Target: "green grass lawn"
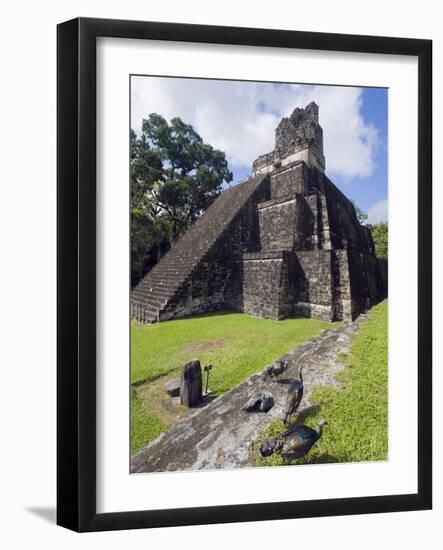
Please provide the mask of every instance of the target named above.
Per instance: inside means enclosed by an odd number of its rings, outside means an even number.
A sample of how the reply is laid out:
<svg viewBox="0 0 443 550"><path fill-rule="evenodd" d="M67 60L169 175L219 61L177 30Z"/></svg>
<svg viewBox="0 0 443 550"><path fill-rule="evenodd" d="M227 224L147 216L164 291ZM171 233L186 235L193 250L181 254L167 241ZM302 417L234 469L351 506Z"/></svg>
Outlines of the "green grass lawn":
<svg viewBox="0 0 443 550"><path fill-rule="evenodd" d="M132 321L131 330L131 379L132 387L131 410L131 448L134 452L164 431L185 412L180 406L173 408L164 391L164 385L166 381L179 375L180 368L187 362L195 358L199 359L202 365L213 364L209 386L213 393L220 394L229 390L286 352L327 328L331 328L331 324L313 319L288 319L281 321L266 320L238 313L218 312L150 325L141 325Z"/></svg>
<svg viewBox="0 0 443 550"><path fill-rule="evenodd" d="M158 416L149 412L143 405L143 401L140 399L133 393L131 400L131 451L134 452L140 448L147 442L153 439L166 430L167 426L165 422Z"/></svg>
<svg viewBox="0 0 443 550"><path fill-rule="evenodd" d="M254 446L254 455L258 466L272 465L386 460L388 452L388 387L387 300L370 310L370 320L364 323L351 345L350 354L342 358L347 366L337 377L341 384L337 389L325 386L314 388L310 401L314 404L312 408L301 413L295 422L315 427L321 417L329 422L324 428L322 437L305 457L287 463L277 454L267 458L262 458L257 451L263 440L274 437L284 429L280 419L271 423L260 439Z"/></svg>

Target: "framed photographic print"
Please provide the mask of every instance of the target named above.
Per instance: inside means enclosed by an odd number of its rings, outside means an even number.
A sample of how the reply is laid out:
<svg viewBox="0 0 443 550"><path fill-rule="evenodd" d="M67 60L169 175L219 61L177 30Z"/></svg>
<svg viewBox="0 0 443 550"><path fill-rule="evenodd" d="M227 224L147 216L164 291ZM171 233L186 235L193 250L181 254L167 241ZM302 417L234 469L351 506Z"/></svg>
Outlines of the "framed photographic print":
<svg viewBox="0 0 443 550"><path fill-rule="evenodd" d="M432 43L426 40L80 18L58 25L58 524L79 531L87 531L430 509L432 501L431 387L431 181Z"/></svg>

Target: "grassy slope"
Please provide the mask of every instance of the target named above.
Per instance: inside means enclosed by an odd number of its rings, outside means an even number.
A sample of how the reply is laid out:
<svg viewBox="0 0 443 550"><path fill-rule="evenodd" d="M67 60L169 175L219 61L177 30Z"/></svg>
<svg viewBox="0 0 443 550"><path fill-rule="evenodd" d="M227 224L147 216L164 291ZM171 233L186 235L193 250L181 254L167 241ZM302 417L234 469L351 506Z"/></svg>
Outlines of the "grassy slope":
<svg viewBox="0 0 443 550"><path fill-rule="evenodd" d="M166 426L162 419L157 416L146 411L141 401L134 396L131 399L131 452L134 453L148 441L153 439L162 433L166 428Z"/></svg>
<svg viewBox="0 0 443 550"><path fill-rule="evenodd" d="M140 325L133 322L131 333L131 381L133 385L131 404L131 447L133 452L168 428L174 419L173 415L160 415L161 401L164 397L163 380L178 374L180 367L192 358L198 358L202 364L214 364L210 377L210 389L217 394L226 392L269 363L302 342L313 337L325 328L330 328L330 324L312 319L289 319L277 322L235 313L215 313L151 325ZM160 390L151 391L158 377L163 377Z"/></svg>
<svg viewBox="0 0 443 550"><path fill-rule="evenodd" d="M387 300L370 310L370 320L363 325L351 346L350 354L343 358L347 366L337 377L343 383L338 389L330 387L318 387L314 389L311 402L315 404L312 409L300 414L297 421L314 427L320 418L327 418L328 424L324 429L322 438L312 449L308 455L291 463L349 462L387 459L388 447L388 417L387 312ZM270 425L261 439L253 446L258 466L286 464L278 454L264 459L258 455L258 447L262 440L274 437L283 430L282 422L278 420Z"/></svg>

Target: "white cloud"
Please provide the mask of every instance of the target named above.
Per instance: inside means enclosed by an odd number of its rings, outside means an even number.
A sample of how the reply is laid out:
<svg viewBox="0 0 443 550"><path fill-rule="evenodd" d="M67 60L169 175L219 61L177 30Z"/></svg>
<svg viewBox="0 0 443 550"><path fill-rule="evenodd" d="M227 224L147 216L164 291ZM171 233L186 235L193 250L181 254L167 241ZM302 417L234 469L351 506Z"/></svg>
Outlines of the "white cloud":
<svg viewBox="0 0 443 550"><path fill-rule="evenodd" d="M226 152L229 162L236 165L251 166L254 159L261 154L271 151L274 147L274 131L282 116L288 116L295 107L303 107L313 99L320 106L320 122L323 128L327 173L347 178L370 176L374 169L375 152L379 140L377 128L364 122L361 112L362 101L360 88L323 86L279 85L248 82L222 81L149 77L132 77L132 103L131 124L136 131L140 128L142 119L147 117L151 112L156 112L168 119L178 116L195 127L205 141Z"/></svg>
<svg viewBox="0 0 443 550"><path fill-rule="evenodd" d="M382 222L387 222L388 218L388 205L387 200L383 200L376 203L368 209L367 215L368 213L368 218L366 222L368 224L376 224Z"/></svg>

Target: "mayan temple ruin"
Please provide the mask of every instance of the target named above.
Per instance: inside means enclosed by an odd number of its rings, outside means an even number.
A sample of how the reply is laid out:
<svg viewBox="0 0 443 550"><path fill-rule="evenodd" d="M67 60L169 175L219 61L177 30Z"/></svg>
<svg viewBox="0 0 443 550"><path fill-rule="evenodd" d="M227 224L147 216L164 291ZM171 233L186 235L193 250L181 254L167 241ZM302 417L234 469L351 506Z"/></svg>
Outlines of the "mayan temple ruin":
<svg viewBox="0 0 443 550"><path fill-rule="evenodd" d="M187 232L133 290L131 296L132 317L147 323L182 317L198 313L224 309L277 320L292 316L312 317L328 321L352 320L387 295L387 264L376 258L370 230L358 222L354 205L325 175L325 160L323 152L323 132L318 120L319 110L315 103L311 103L304 109L296 108L288 118L283 118L275 131L275 149L257 158L253 164L251 177L225 190Z"/></svg>

